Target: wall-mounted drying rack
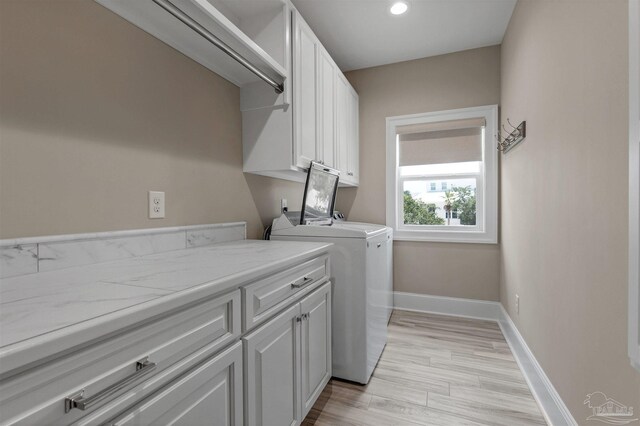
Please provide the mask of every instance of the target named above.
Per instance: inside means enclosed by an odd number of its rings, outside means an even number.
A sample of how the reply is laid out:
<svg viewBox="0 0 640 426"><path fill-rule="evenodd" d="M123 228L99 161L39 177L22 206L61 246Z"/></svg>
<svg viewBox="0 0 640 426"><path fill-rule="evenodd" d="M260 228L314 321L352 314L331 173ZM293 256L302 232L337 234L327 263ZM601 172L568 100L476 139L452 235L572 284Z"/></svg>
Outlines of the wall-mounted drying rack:
<svg viewBox="0 0 640 426"><path fill-rule="evenodd" d="M501 130L496 136L498 143L497 149L502 152L505 153L512 149L515 146L525 139L526 135L526 121L522 121L518 126L514 126L507 117L507 121L510 126L514 129L510 132L502 125L502 129L508 134L505 136L503 136Z"/></svg>

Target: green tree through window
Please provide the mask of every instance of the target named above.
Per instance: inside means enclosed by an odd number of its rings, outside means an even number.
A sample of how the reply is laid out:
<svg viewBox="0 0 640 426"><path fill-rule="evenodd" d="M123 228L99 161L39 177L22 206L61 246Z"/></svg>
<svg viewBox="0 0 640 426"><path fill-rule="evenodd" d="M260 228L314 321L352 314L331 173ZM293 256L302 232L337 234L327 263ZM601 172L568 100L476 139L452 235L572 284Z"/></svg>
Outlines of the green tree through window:
<svg viewBox="0 0 640 426"><path fill-rule="evenodd" d="M476 225L476 196L469 186L465 187L453 187L451 191L453 194L453 201L451 205L452 209L458 212L458 216L461 225Z"/></svg>
<svg viewBox="0 0 640 426"><path fill-rule="evenodd" d="M404 191L404 224L423 225L444 225L444 220L436 215L436 211L437 207L433 204L428 204L420 200L414 199L411 195L410 191Z"/></svg>

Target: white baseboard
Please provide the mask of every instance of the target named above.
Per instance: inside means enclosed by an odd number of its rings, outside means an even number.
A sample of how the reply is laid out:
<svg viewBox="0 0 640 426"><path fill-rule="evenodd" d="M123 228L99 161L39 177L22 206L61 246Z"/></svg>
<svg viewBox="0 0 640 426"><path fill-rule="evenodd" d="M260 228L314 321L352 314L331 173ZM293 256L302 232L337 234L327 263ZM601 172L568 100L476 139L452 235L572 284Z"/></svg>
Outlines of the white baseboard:
<svg viewBox="0 0 640 426"><path fill-rule="evenodd" d="M394 309L440 314L496 321L500 327L505 338L548 424L554 426L577 426L577 423L564 403L504 308L499 302L426 295L401 292L394 292Z"/></svg>
<svg viewBox="0 0 640 426"><path fill-rule="evenodd" d="M412 311L432 313L497 321L501 315L501 307L500 302L437 296L400 292L394 292L394 306L396 309Z"/></svg>
<svg viewBox="0 0 640 426"><path fill-rule="evenodd" d="M566 406L544 371L529 348L524 339L502 305L500 305L501 311L501 317L498 323L507 342L527 382L532 393L537 401L548 424L553 425L560 425L577 426L577 423Z"/></svg>

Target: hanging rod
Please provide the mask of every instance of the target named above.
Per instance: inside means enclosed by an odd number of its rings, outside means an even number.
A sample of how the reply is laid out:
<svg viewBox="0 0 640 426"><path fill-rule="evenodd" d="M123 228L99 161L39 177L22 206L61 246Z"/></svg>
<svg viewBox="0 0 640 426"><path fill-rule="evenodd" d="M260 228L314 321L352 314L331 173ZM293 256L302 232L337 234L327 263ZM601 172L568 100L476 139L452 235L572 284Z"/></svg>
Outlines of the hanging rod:
<svg viewBox="0 0 640 426"><path fill-rule="evenodd" d="M262 71L252 64L229 46L209 31L178 8L168 0L153 0L153 2L175 17L201 36L238 62L246 68L275 89L276 93L282 93L284 90L284 85L277 82Z"/></svg>

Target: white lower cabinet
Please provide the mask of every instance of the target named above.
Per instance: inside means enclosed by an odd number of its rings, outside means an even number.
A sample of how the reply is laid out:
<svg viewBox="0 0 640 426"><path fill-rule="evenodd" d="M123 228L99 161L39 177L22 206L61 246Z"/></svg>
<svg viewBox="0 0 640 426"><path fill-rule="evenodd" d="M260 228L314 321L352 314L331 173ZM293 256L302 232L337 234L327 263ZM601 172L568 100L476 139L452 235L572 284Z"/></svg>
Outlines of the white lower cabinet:
<svg viewBox="0 0 640 426"><path fill-rule="evenodd" d="M318 290L301 301L300 305L302 314L301 331L301 380L303 409L302 413L304 418L310 410L332 375L331 318L331 297L330 284L328 283Z"/></svg>
<svg viewBox="0 0 640 426"><path fill-rule="evenodd" d="M243 338L245 355L245 424L250 426L295 425L300 424L331 376L331 344L330 283L328 282L317 290L256 330Z"/></svg>
<svg viewBox="0 0 640 426"><path fill-rule="evenodd" d="M149 397L185 375L194 368L239 340L241 333L241 295L238 289L227 294L204 301L139 325L133 324L121 333L17 374L0 379L0 425L10 424L33 425L90 425L101 424Z"/></svg>
<svg viewBox="0 0 640 426"><path fill-rule="evenodd" d="M228 426L253 425L276 426L299 425L331 377L331 288L328 256L324 254L246 284L226 294L199 301L137 324L132 324L118 333L23 371L0 378L0 425L62 425L85 426L103 424L123 426L144 425Z"/></svg>
<svg viewBox="0 0 640 426"><path fill-rule="evenodd" d="M243 339L245 347L246 378L245 383L246 405L245 422L249 425L295 425L300 421L298 381L300 350L298 323L300 316L300 305L296 304Z"/></svg>
<svg viewBox="0 0 640 426"><path fill-rule="evenodd" d="M231 347L169 384L129 411L107 424L115 426L172 425L198 426L207 425L242 425L243 406L242 397L242 343L238 342Z"/></svg>

